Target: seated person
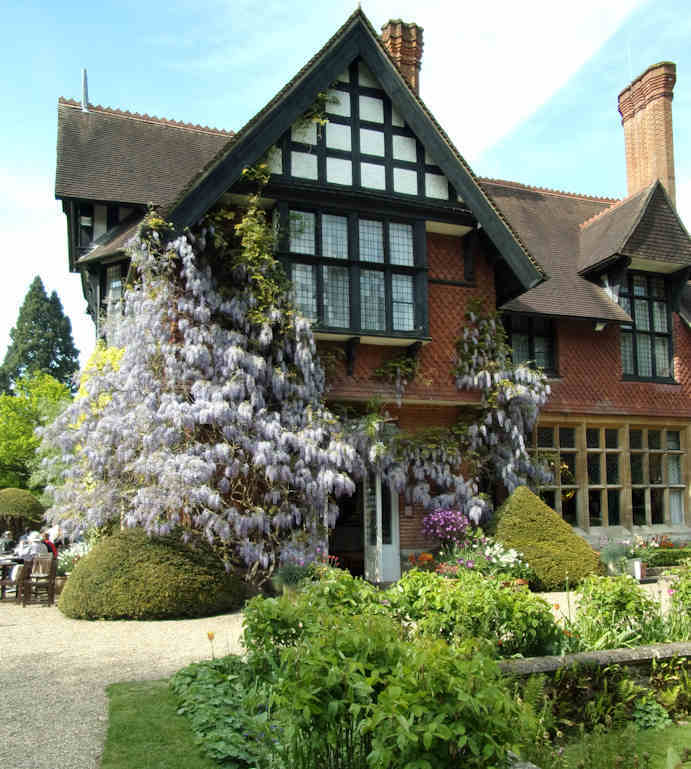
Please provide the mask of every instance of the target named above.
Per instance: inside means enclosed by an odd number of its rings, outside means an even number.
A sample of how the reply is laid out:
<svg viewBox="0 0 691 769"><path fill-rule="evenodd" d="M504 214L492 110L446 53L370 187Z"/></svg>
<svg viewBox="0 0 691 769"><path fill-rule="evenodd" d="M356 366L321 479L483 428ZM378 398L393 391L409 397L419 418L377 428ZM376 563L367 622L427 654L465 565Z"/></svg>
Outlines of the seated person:
<svg viewBox="0 0 691 769"><path fill-rule="evenodd" d="M7 530L0 538L0 552L9 552L13 550L15 543L11 531Z"/></svg>
<svg viewBox="0 0 691 769"><path fill-rule="evenodd" d="M52 553L54 558L57 559L58 555L57 547L54 542L51 541L49 532L47 531L43 533L42 543L47 547L48 551Z"/></svg>
<svg viewBox="0 0 691 769"><path fill-rule="evenodd" d="M41 555L48 554L49 550L42 540L39 531L32 531L25 542L19 544L15 550L17 557L21 558L25 561L32 560L35 555Z"/></svg>

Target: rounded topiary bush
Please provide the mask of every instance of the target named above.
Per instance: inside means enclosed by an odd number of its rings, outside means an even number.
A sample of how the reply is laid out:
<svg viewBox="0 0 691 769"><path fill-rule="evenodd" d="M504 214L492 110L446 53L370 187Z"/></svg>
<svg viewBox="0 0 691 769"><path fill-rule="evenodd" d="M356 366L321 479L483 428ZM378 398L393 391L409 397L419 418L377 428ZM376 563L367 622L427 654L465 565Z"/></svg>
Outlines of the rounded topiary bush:
<svg viewBox="0 0 691 769"><path fill-rule="evenodd" d="M11 530L15 538L27 528L38 528L42 525L44 508L37 498L25 489L13 488L0 489L0 528Z"/></svg>
<svg viewBox="0 0 691 769"><path fill-rule="evenodd" d="M162 539L148 537L143 530L137 528L120 531L99 541L76 565L65 585L57 605L67 617L81 619L166 619L207 616L240 608L245 596L245 584L239 576L226 573L218 557L208 548L187 546L170 537Z"/></svg>
<svg viewBox="0 0 691 769"><path fill-rule="evenodd" d="M524 486L516 489L513 493L496 512L493 527L497 540L507 547L514 548L522 554L535 573L538 581L537 587L547 590L564 589L567 584L572 586L582 581L585 577L599 573L600 567L598 555L583 538L573 531L572 527L543 501Z"/></svg>

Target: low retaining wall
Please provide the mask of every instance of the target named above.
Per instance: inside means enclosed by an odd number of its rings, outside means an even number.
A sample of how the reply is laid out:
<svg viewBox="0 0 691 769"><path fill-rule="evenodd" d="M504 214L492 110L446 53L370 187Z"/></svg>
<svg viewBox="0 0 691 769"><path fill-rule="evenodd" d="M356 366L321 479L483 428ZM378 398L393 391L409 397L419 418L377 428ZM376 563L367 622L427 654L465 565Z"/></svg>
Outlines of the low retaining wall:
<svg viewBox="0 0 691 769"><path fill-rule="evenodd" d="M522 677L538 673L551 673L563 667L572 667L578 665L591 665L606 666L616 664L628 667L640 667L649 666L653 659L662 660L676 657L691 658L691 642L675 642L677 643L657 644L628 648L587 652L558 656L553 656L513 659L505 660L499 663L502 672Z"/></svg>

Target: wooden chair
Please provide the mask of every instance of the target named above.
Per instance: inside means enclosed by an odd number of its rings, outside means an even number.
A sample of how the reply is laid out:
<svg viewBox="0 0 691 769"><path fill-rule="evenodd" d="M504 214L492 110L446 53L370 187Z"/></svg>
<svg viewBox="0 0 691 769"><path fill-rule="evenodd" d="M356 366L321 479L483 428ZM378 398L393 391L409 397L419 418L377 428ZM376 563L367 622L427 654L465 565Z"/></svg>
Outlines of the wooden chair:
<svg viewBox="0 0 691 769"><path fill-rule="evenodd" d="M22 603L25 607L30 603L46 604L50 606L54 603L55 593L55 580L57 568L57 560L51 555L45 556L34 556L30 577L24 581L24 586L22 590Z"/></svg>
<svg viewBox="0 0 691 769"><path fill-rule="evenodd" d="M0 580L0 596L3 598L13 595L16 603L21 602L26 582L30 578L32 563L28 562L23 564L19 564L17 570L13 568L7 577ZM11 576L14 571L14 578Z"/></svg>

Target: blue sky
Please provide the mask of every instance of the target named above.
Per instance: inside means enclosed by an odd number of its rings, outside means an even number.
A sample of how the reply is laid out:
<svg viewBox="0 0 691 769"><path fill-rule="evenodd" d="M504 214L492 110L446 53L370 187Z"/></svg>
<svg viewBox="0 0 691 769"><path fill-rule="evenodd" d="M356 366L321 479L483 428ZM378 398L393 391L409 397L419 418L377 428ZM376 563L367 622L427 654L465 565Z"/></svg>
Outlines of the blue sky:
<svg viewBox="0 0 691 769"><path fill-rule="evenodd" d="M64 217L53 195L56 139L56 104L59 96L80 98L82 66L88 69L90 102L228 129L238 129L319 49L354 9L354 4L333 0L329 3L230 0L102 1L65 0L60 4L32 1L3 7L4 46L1 50L3 120L0 129L0 229L7 267L0 289L0 355L4 351L20 305L34 275L41 274L48 291L57 290L72 321L75 339L84 360L93 347L93 328L85 312L79 278L68 274ZM649 65L663 59L677 62L678 81L673 102L679 210L691 224L691 14L684 0L582 0L579 4L548 0L493 0L480 4L403 0L364 0L363 7L376 29L390 18L402 18L423 25L425 42L420 93L477 174L566 190L620 197L626 194L623 135L616 107L617 93Z"/></svg>

